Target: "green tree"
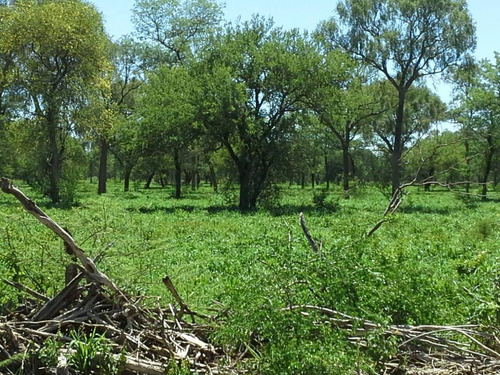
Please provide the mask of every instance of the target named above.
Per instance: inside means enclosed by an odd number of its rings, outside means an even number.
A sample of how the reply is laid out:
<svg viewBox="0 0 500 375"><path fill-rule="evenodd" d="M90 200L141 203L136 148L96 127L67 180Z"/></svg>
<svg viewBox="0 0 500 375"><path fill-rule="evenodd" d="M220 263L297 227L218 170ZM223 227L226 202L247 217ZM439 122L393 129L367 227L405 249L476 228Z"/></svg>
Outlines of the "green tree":
<svg viewBox="0 0 500 375"><path fill-rule="evenodd" d="M413 1L403 0L342 0L337 7L338 19L325 22L322 27L333 46L339 47L353 56L379 71L391 84L397 94L397 104L393 132L394 141L391 156L391 176L393 192L399 187L401 182L401 165L403 153L403 138L405 115L405 107L407 95L413 84L425 77L440 74L461 61L465 55L475 47L475 28L465 0L417 0Z"/></svg>
<svg viewBox="0 0 500 375"><path fill-rule="evenodd" d="M351 149L352 142L361 132L364 126L368 125L373 118L379 116L385 110L381 104L380 95L375 94L376 87L370 86L370 72L366 67L351 59L348 55L337 50L327 50L327 64L330 68L331 75L317 91L319 96L313 97L311 105L320 121L339 142L342 152L342 179L345 198L349 198L350 181L353 171ZM321 33L317 37L322 38Z"/></svg>
<svg viewBox="0 0 500 375"><path fill-rule="evenodd" d="M55 204L60 201L60 186L66 142L71 136L75 127L73 114L76 109L86 105L89 90L106 90L109 85L106 77L110 67L107 57L107 37L103 30L103 26L100 14L93 6L79 0L45 1L21 0L15 3L11 13L6 20L5 31L9 44L7 48L16 54L16 61L19 74L19 84L31 102L29 108L33 113L27 113L38 125L38 134L45 142L46 147L40 151L40 158L44 163L48 178L47 193Z"/></svg>
<svg viewBox="0 0 500 375"><path fill-rule="evenodd" d="M112 51L113 56L112 60L114 68L112 79L111 90L110 105L116 110L117 116L112 137L107 140L107 144L112 152L116 157L123 169L124 185L124 192L129 190L131 173L133 168L141 154L141 145L139 141L138 134L139 127L138 122L135 116L136 110L136 100L137 94L144 81L144 48L138 43L128 37L124 37L117 42L113 44ZM105 179L106 173L102 171L99 174ZM101 168L107 167L103 161Z"/></svg>
<svg viewBox="0 0 500 375"><path fill-rule="evenodd" d="M495 52L495 60L493 63L487 60L481 61L478 86L472 90L470 104L474 112L473 125L474 137L478 143L481 152L484 156L483 165L480 180L482 187L481 195L485 200L487 195L487 186L491 171L494 158L500 147L500 54Z"/></svg>
<svg viewBox="0 0 500 375"><path fill-rule="evenodd" d="M432 183L437 183L449 185L456 182L460 182L463 177L467 175L466 167L463 156L464 150L464 140L461 133L448 131L440 132L436 130L431 132L428 136L418 142L408 153L407 160L406 175L413 179L423 183L425 190L429 191Z"/></svg>
<svg viewBox="0 0 500 375"><path fill-rule="evenodd" d="M14 171L15 160L12 157L12 146L8 141L9 132L8 129L9 122L15 117L15 112L24 105L24 100L20 95L16 81L16 75L15 56L7 35L8 22L0 22L0 60L0 175L11 175ZM4 2L0 4L0 19L4 20L10 17L13 9L9 6L9 2Z"/></svg>
<svg viewBox="0 0 500 375"><path fill-rule="evenodd" d="M175 170L175 198L181 198L181 175L182 171L181 154L196 138L197 130L195 101L197 97L198 85L186 69L180 66L176 67L169 67L163 66L156 73L149 76L148 82L142 89L142 93L139 98L138 113L140 117L141 137L147 144L148 149L172 153Z"/></svg>
<svg viewBox="0 0 500 375"><path fill-rule="evenodd" d="M450 71L449 79L454 86L454 99L452 103L451 114L455 122L459 124L461 133L464 140L464 157L466 165L465 185L466 193L470 192L471 172L471 160L473 157L471 146L474 136L474 128L473 124L475 115L475 109L473 103L472 93L479 83L479 64L470 56L465 59L464 63Z"/></svg>
<svg viewBox="0 0 500 375"><path fill-rule="evenodd" d="M216 1L208 0L137 0L133 10L133 20L141 40L161 47L163 51L161 62L169 64L181 64L193 57L220 22L222 14L222 8Z"/></svg>
<svg viewBox="0 0 500 375"><path fill-rule="evenodd" d="M437 95L433 93L425 86L415 86L410 89L406 95L406 103L401 134L399 141L401 145L402 159L409 146L416 144L430 129L432 125L438 122L446 120L446 106ZM387 82L380 82L378 86L379 92L383 95L384 107L387 108L382 115L372 121L371 129L374 133L375 138L375 142L379 149L384 149L392 158L396 148L396 138L394 132L397 120L397 105L398 100L390 86Z"/></svg>
<svg viewBox="0 0 500 375"><path fill-rule="evenodd" d="M217 39L207 52L204 61L200 64L202 87L200 100L201 108L200 116L207 136L215 143L221 144L228 152L236 167L240 186L239 199L239 207L243 210L255 208L260 194L269 186L269 174L278 159L283 156L291 135L297 128L297 116L304 107L304 103L309 94L314 90L322 63L320 55L310 43L295 30L285 31L273 27L272 23L255 16L251 21L229 27Z"/></svg>

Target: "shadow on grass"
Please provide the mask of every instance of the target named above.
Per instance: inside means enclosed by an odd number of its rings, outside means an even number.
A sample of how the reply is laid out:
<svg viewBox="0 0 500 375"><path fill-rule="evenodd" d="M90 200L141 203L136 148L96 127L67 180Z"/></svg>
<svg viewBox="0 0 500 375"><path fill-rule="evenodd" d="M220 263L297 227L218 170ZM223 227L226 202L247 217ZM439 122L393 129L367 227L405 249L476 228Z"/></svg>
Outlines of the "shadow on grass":
<svg viewBox="0 0 500 375"><path fill-rule="evenodd" d="M409 214L414 213L431 214L448 215L454 211L460 211L464 209L460 208L454 209L453 210L448 207L439 207L439 208L420 205L415 205L413 206L400 208L400 212Z"/></svg>
<svg viewBox="0 0 500 375"><path fill-rule="evenodd" d="M153 206L131 207L124 208L126 211L135 213L152 214L158 213L171 214L181 211L190 213L196 210L200 211L204 211L211 215L215 215L223 213L235 213L243 215L253 215L261 211L267 212L272 216L276 217L285 216L292 216L297 215L301 212L307 215L313 216L317 216L334 214L339 211L330 210L326 208L317 208L313 206L305 205L282 205L278 207L267 209L260 209L240 210L237 205L218 205L206 207L202 207L190 205L182 205L178 206Z"/></svg>
<svg viewBox="0 0 500 375"><path fill-rule="evenodd" d="M129 207L125 208L126 211L131 212L135 212L147 214L160 213L173 214L179 211L189 212L193 212L197 207L190 205L183 205L181 206L171 206L167 207L161 206L152 206L144 207L146 206L138 207Z"/></svg>

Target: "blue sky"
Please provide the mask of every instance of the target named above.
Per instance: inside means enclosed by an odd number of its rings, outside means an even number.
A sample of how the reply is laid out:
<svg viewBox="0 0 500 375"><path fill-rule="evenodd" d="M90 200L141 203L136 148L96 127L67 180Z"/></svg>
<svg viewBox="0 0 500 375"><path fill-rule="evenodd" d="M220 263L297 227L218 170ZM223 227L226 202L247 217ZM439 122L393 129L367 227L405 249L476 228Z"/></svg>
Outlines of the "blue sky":
<svg viewBox="0 0 500 375"><path fill-rule="evenodd" d="M243 20L249 19L251 15L257 13L264 16L270 16L275 20L276 24L289 28L297 27L301 29L313 30L320 22L332 16L336 5L336 0L226 0L224 12L227 20L235 21L240 15ZM493 51L500 51L500 0L468 0L469 8L476 22L478 45L476 56L480 58L493 58ZM133 26L130 20L131 16L131 10L136 0L91 0L103 14L108 33L115 38L133 31Z"/></svg>
<svg viewBox="0 0 500 375"><path fill-rule="evenodd" d="M315 29L320 22L333 16L337 0L226 0L224 11L226 20L235 21L240 15L242 20L247 20L254 14L272 17L277 25L287 28L297 28L311 30ZM500 0L468 0L469 9L476 23L477 31L477 44L476 57L480 59L484 58L493 59L495 50L500 52ZM115 39L132 32L131 13L135 0L90 0L102 12L107 32ZM444 100L448 102L449 88L439 83L437 90Z"/></svg>

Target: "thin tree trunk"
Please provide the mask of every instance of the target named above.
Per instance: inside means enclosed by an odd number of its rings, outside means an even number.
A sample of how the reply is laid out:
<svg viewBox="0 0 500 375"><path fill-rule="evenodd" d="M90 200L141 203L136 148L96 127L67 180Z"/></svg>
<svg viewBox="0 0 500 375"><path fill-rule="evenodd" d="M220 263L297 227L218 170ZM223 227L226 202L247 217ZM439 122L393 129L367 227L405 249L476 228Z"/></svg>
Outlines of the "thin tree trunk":
<svg viewBox="0 0 500 375"><path fill-rule="evenodd" d="M56 114L53 110L49 108L47 114L47 121L49 140L50 153L49 174L49 195L51 199L52 203L59 203L60 199L59 179L61 174L62 165L61 154L57 142L57 118Z"/></svg>
<svg viewBox="0 0 500 375"><path fill-rule="evenodd" d="M486 200L487 198L487 184L492 165L492 161L494 153L493 137L489 134L487 138L488 148L486 154L485 167L482 180L482 200Z"/></svg>
<svg viewBox="0 0 500 375"><path fill-rule="evenodd" d="M240 184L239 205L239 210L247 210L251 208L250 195L250 170L248 165L245 163L239 166L239 180Z"/></svg>
<svg viewBox="0 0 500 375"><path fill-rule="evenodd" d="M329 190L330 186L329 171L329 166L328 157L326 153L325 152L324 158L325 176L326 186L326 190Z"/></svg>
<svg viewBox="0 0 500 375"><path fill-rule="evenodd" d="M208 163L209 167L209 170L210 182L214 190L214 192L217 192L218 188L217 176L216 175L214 167L212 162L210 162Z"/></svg>
<svg viewBox="0 0 500 375"><path fill-rule="evenodd" d="M406 91L403 87L398 89L399 93L398 106L396 113L396 118L394 134L394 140L393 151L391 155L391 172L392 194L396 192L401 184L401 162L403 146L402 141L403 126L404 116L404 107L405 103Z"/></svg>
<svg viewBox="0 0 500 375"><path fill-rule="evenodd" d="M125 166L124 177L124 191L127 192L129 191L130 184L130 180L131 174L133 168L128 166L126 168Z"/></svg>
<svg viewBox="0 0 500 375"><path fill-rule="evenodd" d="M470 147L469 140L465 139L464 145L465 147L465 151L466 171L466 182L465 189L467 194L471 193L470 192L470 181L471 177L470 162Z"/></svg>
<svg viewBox="0 0 500 375"><path fill-rule="evenodd" d="M107 162L108 156L109 144L106 139L102 139L100 143L100 159L98 177L98 195L106 193L107 175Z"/></svg>
<svg viewBox="0 0 500 375"><path fill-rule="evenodd" d="M350 186L349 182L350 172L349 148L349 147L348 143L342 143L342 150L343 172L343 187L344 195L345 199L349 199L349 192Z"/></svg>
<svg viewBox="0 0 500 375"><path fill-rule="evenodd" d="M155 174L155 172L151 172L148 176L146 180L146 182L144 188L146 189L150 189L153 178Z"/></svg>
<svg viewBox="0 0 500 375"><path fill-rule="evenodd" d="M179 150L176 148L174 151L174 156L175 176L175 199L180 199L181 197L181 187L182 183L181 178L182 171L181 166L179 155Z"/></svg>

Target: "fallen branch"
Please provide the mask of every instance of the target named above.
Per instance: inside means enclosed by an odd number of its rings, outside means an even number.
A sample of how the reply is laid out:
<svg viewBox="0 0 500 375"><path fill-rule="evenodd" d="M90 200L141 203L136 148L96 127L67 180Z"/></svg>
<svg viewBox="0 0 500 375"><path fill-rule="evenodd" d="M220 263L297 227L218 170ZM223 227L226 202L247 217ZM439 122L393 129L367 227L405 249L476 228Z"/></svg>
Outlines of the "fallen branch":
<svg viewBox="0 0 500 375"><path fill-rule="evenodd" d="M350 316L332 309L311 305L294 305L282 309L282 311L296 311L305 316L311 316L310 312L315 312L320 315L325 315L326 319L318 320L318 324L326 324L349 331L347 340L360 348L368 348L368 343L366 337L370 332L378 331L386 338L395 337L398 343L398 358L405 357L409 367L412 362L420 368L427 366L434 366L434 374L448 374L445 369L454 368L457 363L472 364L477 367L481 366L482 370L470 370L462 374L497 374L500 367L500 353L487 345L493 343L498 346L498 340L495 334L487 332L485 327L478 325L462 325L450 326L428 325L415 326L407 325L383 325L359 318ZM386 363L386 370L392 368L395 373L400 373L401 365L399 360L395 363ZM428 374L424 371L414 373L422 374Z"/></svg>
<svg viewBox="0 0 500 375"><path fill-rule="evenodd" d="M306 224L305 218L303 213L301 212L299 215L299 221L303 231L312 249L315 253L318 253L319 251L318 247L316 243L312 237Z"/></svg>
<svg viewBox="0 0 500 375"><path fill-rule="evenodd" d="M91 258L86 255L82 249L78 247L75 241L70 234L54 221L37 206L34 201L25 196L23 192L16 187L7 179L1 178L0 180L1 188L4 193L10 194L20 201L24 208L39 221L54 232L58 236L62 239L67 246L79 260L83 266L89 279L95 282L106 286L123 297L126 297L113 282L108 277L108 276L100 272Z"/></svg>
<svg viewBox="0 0 500 375"><path fill-rule="evenodd" d="M19 290L23 291L40 300L45 302L50 301L48 297L35 291L28 287L17 282L12 282L6 279L2 279L2 281L8 285L18 289Z"/></svg>

